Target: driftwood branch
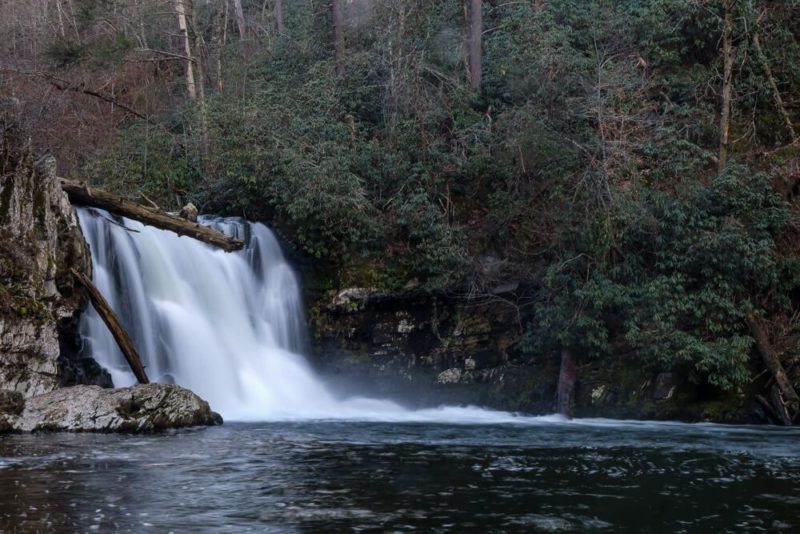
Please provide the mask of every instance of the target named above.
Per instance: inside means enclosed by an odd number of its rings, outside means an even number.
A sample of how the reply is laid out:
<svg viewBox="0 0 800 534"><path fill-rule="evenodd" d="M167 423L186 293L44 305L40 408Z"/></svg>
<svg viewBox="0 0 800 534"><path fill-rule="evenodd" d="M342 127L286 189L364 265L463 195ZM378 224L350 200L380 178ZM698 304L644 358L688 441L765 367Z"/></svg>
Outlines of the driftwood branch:
<svg viewBox="0 0 800 534"><path fill-rule="evenodd" d="M163 212L140 204L131 200L97 189L91 188L84 184L61 179L61 186L73 204L104 209L112 213L138 221L144 224L171 231L179 235L191 237L229 252L242 249L244 243L213 229Z"/></svg>
<svg viewBox="0 0 800 534"><path fill-rule="evenodd" d="M87 290L94 306L100 316L111 332L139 383L144 384L149 383L144 367L132 341L122 325L120 321L98 289L86 275L74 269L70 270L76 278Z"/></svg>

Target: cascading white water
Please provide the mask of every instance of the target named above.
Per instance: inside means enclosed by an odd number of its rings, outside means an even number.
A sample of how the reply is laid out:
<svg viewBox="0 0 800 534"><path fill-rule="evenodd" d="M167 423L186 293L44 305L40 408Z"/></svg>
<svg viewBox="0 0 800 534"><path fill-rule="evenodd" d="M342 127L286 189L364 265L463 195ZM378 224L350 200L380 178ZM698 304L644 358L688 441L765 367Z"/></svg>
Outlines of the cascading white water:
<svg viewBox="0 0 800 534"><path fill-rule="evenodd" d="M80 222L92 254L94 282L125 325L134 342L152 381L176 383L195 391L228 420L243 421L338 418L399 421L496 422L520 421L514 415L475 408L446 408L410 411L390 401L361 398L338 400L314 374L301 354L305 343L305 324L298 282L271 231L264 225L231 218L204 218L200 221L245 241L246 249L232 254L217 250L200 242L125 219L118 223L103 210L79 209ZM136 382L113 338L93 307L84 314L81 326L86 352L109 371L116 387L131 385Z"/></svg>
<svg viewBox="0 0 800 534"><path fill-rule="evenodd" d="M82 228L92 251L94 281L126 326L153 381L178 383L191 389L209 401L215 409L230 419L250 419L293 414L312 415L313 407L334 402L332 396L317 381L299 352L303 345L304 325L298 284L272 233L265 226L232 219L207 219L202 221L248 242L245 251L231 254L214 250L199 242L124 219L122 225L112 223L110 216L100 210L79 210ZM109 371L116 386L132 385L135 381L119 349L97 313L93 309L84 315L82 331L92 355Z"/></svg>

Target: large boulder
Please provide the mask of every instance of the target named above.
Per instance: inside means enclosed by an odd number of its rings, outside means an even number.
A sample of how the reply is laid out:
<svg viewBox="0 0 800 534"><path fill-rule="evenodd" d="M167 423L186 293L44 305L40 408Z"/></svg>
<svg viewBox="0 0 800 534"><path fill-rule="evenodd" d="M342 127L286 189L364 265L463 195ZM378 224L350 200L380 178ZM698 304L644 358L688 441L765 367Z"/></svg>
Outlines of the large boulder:
<svg viewBox="0 0 800 534"><path fill-rule="evenodd" d="M64 388L26 399L22 409L16 404L12 410L0 414L0 431L34 432L41 431L107 432L154 432L167 429L195 426L208 426L222 423L222 418L210 409L209 404L194 393L177 385L163 384L149 384L117 389L110 389L86 385Z"/></svg>

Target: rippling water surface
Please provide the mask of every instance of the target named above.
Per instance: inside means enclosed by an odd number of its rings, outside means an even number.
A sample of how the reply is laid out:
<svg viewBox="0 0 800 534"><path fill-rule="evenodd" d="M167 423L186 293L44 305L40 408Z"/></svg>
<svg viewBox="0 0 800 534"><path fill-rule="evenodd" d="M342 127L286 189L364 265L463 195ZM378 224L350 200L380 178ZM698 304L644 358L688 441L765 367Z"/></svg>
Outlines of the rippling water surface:
<svg viewBox="0 0 800 534"><path fill-rule="evenodd" d="M19 435L0 437L0 532L158 532L413 531L437 532L534 531L682 532L800 531L800 431L746 427L593 421L563 422L546 418L501 425L451 425L418 423L309 422L248 425L236 424L150 436L82 435Z"/></svg>

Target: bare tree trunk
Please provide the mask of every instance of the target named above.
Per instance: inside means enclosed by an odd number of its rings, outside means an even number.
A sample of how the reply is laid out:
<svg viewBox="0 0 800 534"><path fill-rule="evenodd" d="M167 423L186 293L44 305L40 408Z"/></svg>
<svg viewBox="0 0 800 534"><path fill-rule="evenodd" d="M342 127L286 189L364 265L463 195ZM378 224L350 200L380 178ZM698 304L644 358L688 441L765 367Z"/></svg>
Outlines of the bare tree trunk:
<svg viewBox="0 0 800 534"><path fill-rule="evenodd" d="M344 18L341 4L341 0L332 0L331 6L332 8L335 54L336 74L343 77L345 71L345 49L344 26Z"/></svg>
<svg viewBox="0 0 800 534"><path fill-rule="evenodd" d="M734 60L733 41L733 30L734 24L733 13L735 0L725 0L724 8L725 8L723 35L723 57L724 65L720 129L719 168L720 172L725 168L728 159L730 146L731 110L731 106L733 79L733 64Z"/></svg>
<svg viewBox="0 0 800 534"><path fill-rule="evenodd" d="M780 388L776 385L774 383L770 389L770 397L773 407L780 422L785 426L793 426L793 419L784 397L781 393Z"/></svg>
<svg viewBox="0 0 800 534"><path fill-rule="evenodd" d="M471 0L471 7L469 16L468 55L469 81L470 85L473 89L479 89L481 84L482 74L482 34L483 30L482 15L482 0Z"/></svg>
<svg viewBox="0 0 800 534"><path fill-rule="evenodd" d="M217 11L215 15L213 32L213 40L212 44L214 49L215 71L216 84L218 92L222 93L224 89L223 60L224 49L226 44L226 29L228 17L228 3L226 0L217 5Z"/></svg>
<svg viewBox="0 0 800 534"><path fill-rule="evenodd" d="M776 388L770 395L776 412L786 425L787 417L790 425L793 415L789 415L790 411L796 412L800 406L800 398L791 383L782 365L779 357L770 343L766 333L757 319L752 313L747 313L745 319L752 335L756 342L756 346L766 366L770 371L774 380Z"/></svg>
<svg viewBox="0 0 800 534"><path fill-rule="evenodd" d="M201 32L198 29L198 23L196 3L192 1L191 10L191 37L194 42L194 46L196 57L195 65L197 70L197 88L201 141L201 151L203 158L203 166L208 161L209 149L209 135L207 111L207 105L205 91L205 79L203 65L203 53L204 45Z"/></svg>
<svg viewBox="0 0 800 534"><path fill-rule="evenodd" d="M64 38L66 34L65 27L63 19L62 7L60 1L56 1L56 6L58 17L60 32L62 38Z"/></svg>
<svg viewBox="0 0 800 534"><path fill-rule="evenodd" d="M234 7L236 20L240 36L242 40L246 38L246 31L245 18L241 0L233 0Z"/></svg>
<svg viewBox="0 0 800 534"><path fill-rule="evenodd" d="M190 99L196 99L197 95L193 66L193 58L186 16L185 0L175 0L175 9L178 20L180 34L184 44L184 50L186 58L186 73L187 93Z"/></svg>
<svg viewBox="0 0 800 534"><path fill-rule="evenodd" d="M568 418L572 418L574 414L575 395L574 394L577 375L577 370L576 359L573 352L567 348L562 348L561 353L561 363L557 393L557 407L560 414Z"/></svg>
<svg viewBox="0 0 800 534"><path fill-rule="evenodd" d="M405 53L403 45L405 32L406 18L406 3L402 1L398 1L396 5L397 11L397 25L395 41L391 45L392 58L390 63L390 67L388 89L388 108L389 138L394 139L397 121L401 106L400 101L401 84L405 82L405 70L404 59Z"/></svg>
<svg viewBox="0 0 800 534"><path fill-rule="evenodd" d="M760 41L759 33L757 31L753 37L753 43L756 49L759 59L766 74L773 96L777 109L782 116L789 132L792 142L796 140L797 136L792 124L791 119L786 109L780 92L773 76L772 71L767 58L762 48Z"/></svg>
<svg viewBox="0 0 800 534"><path fill-rule="evenodd" d="M283 0L275 0L274 7L274 14L276 27L278 34L284 34L284 25L283 4Z"/></svg>

